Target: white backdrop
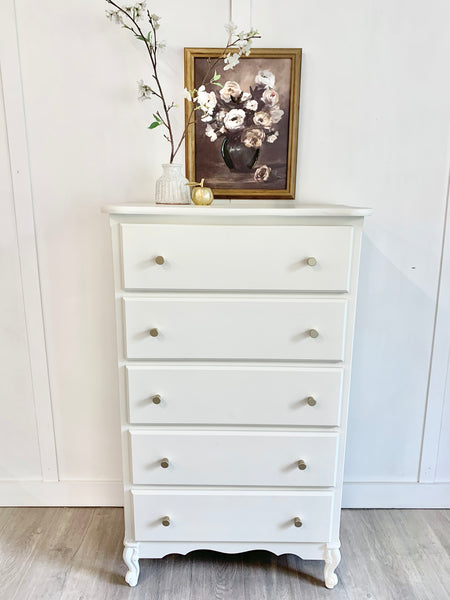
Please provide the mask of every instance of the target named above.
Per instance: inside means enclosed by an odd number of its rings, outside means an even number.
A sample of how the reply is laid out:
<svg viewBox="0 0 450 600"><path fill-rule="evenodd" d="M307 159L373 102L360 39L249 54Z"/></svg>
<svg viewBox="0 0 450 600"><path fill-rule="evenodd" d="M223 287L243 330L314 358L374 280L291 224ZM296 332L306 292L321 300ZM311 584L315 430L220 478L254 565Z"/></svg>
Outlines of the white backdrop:
<svg viewBox="0 0 450 600"><path fill-rule="evenodd" d="M147 77L148 69L142 44L106 20L102 0L39 0L4 0L1 7L1 68L4 111L0 105L1 209L3 228L0 312L2 372L0 439L0 501L4 504L117 504L121 502L121 471L109 225L99 209L105 204L150 200L161 163L167 160L169 150L159 131L147 131L153 106L137 102L137 80ZM367 0L285 0L277 4L264 0L192 2L153 0L150 9L162 17L160 35L168 44L160 62L168 94L182 107L183 46L221 46L225 40L223 25L232 15L243 28L251 23L261 31L260 47L303 47L297 197L300 202L324 202L372 206L375 214L367 220L362 256L344 501L347 506L444 506L450 499L450 465L442 457L450 452L447 420L438 446L444 396L434 402L433 424L422 444L427 415L427 395L442 250L450 153L450 37L448 33L450 6L447 1ZM433 477L420 477L422 453L436 462ZM180 128L184 118L180 107L177 122Z"/></svg>

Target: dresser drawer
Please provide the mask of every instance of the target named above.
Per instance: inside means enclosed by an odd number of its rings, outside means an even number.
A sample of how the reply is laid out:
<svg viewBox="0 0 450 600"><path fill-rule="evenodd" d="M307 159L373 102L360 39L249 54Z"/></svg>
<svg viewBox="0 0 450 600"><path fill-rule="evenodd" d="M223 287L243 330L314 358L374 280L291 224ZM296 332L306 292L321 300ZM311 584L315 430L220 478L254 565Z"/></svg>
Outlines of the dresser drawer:
<svg viewBox="0 0 450 600"><path fill-rule="evenodd" d="M171 432L131 430L132 480L133 484L201 485L313 486L318 487L334 486L335 481L338 434L334 433L242 432L230 431L197 431ZM303 466L299 469L299 461L303 461Z"/></svg>
<svg viewBox="0 0 450 600"><path fill-rule="evenodd" d="M242 490L229 492L209 490L205 491L145 491L133 490L135 539L139 541L189 541L196 540L200 542L214 541L285 542L327 542L330 538L330 527L333 493L312 493L272 492L268 494ZM169 517L169 526L163 526L162 522L165 517ZM295 526L295 518L300 518L301 524L300 528Z"/></svg>
<svg viewBox="0 0 450 600"><path fill-rule="evenodd" d="M134 424L219 424L266 425L327 426L337 426L340 422L340 403L343 373L341 369L285 367L241 367L223 366L219 367L141 366L126 366L128 397L129 421Z"/></svg>
<svg viewBox="0 0 450 600"><path fill-rule="evenodd" d="M126 328L126 356L131 359L254 359L319 360L338 361L343 360L344 348L344 330L347 304L346 300L302 299L246 299L231 297L226 299L213 297L205 298L187 297L182 299L166 298L151 299L147 298L124 298L124 305Z"/></svg>
<svg viewBox="0 0 450 600"><path fill-rule="evenodd" d="M350 261L354 228L347 226L253 226L121 224L123 268L123 284L125 289L216 290L252 290L345 291L349 289ZM162 257L165 261L159 265L155 257ZM314 259L316 264L308 265L308 259Z"/></svg>

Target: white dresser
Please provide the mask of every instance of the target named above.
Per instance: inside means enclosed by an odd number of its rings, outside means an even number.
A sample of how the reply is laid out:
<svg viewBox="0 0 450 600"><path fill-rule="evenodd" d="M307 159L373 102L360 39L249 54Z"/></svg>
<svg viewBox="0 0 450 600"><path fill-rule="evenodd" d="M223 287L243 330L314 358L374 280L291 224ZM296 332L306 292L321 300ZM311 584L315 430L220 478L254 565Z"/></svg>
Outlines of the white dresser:
<svg viewBox="0 0 450 600"><path fill-rule="evenodd" d="M139 579L139 558L155 558L202 548L232 553L260 549L325 561L324 584L330 588L337 584L335 569L339 562L339 529L349 384L361 233L367 209L330 205L302 205L280 201L264 202L220 201L210 207L137 205L109 206L113 242L121 409L125 518L124 559L129 569L125 580L134 587Z"/></svg>

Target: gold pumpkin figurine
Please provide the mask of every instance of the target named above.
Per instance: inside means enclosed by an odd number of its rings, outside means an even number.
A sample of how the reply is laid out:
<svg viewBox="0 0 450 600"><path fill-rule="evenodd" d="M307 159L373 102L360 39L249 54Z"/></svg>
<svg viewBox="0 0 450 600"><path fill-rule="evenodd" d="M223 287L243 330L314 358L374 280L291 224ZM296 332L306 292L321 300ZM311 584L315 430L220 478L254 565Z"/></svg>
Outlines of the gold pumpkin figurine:
<svg viewBox="0 0 450 600"><path fill-rule="evenodd" d="M211 188L203 186L206 179L202 178L200 183L195 182L191 182L185 185L193 186L192 193L192 200L195 205L201 205L203 206L211 204L214 198L213 193Z"/></svg>

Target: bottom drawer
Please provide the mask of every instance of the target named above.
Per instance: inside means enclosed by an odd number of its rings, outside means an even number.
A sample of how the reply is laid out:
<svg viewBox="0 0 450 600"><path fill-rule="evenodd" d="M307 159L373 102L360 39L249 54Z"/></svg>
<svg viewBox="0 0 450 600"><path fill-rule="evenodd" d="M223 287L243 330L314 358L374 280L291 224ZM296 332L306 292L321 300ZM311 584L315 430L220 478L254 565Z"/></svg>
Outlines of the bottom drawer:
<svg viewBox="0 0 450 600"><path fill-rule="evenodd" d="M135 539L139 541L196 541L309 542L329 542L331 517L333 503L333 492L299 492L275 491L268 493L248 491L218 491L214 490L200 491L150 491L132 490L135 530ZM168 517L169 526L163 525L164 517ZM301 526L295 526L297 517L301 522Z"/></svg>

